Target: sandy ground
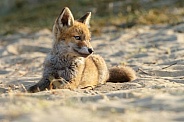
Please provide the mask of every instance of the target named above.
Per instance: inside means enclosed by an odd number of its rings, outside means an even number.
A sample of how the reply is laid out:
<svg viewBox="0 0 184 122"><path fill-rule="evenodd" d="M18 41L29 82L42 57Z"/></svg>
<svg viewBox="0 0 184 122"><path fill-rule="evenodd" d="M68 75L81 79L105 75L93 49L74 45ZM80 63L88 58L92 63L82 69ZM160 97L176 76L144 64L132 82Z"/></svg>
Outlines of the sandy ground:
<svg viewBox="0 0 184 122"><path fill-rule="evenodd" d="M105 28L101 37L93 37L92 44L96 53L104 57L109 67L123 63L132 67L136 72L138 77L135 81L127 83L108 83L91 91L85 90L77 90L73 91L67 90L59 90L45 91L33 94L20 92L21 91L38 81L41 77L43 67L42 64L45 57L51 48L52 42L51 32L49 30L45 29L35 33L20 32L16 34L0 37L0 117L0 121L5 122L13 121L26 122L32 121L37 122L43 121L66 122L74 122L78 121L91 122L95 122L99 121L104 122L145 122L152 122L158 121L162 122L175 121L184 121L184 24L180 24L175 26L166 26L162 25L141 27L125 30L118 31L113 28Z"/></svg>

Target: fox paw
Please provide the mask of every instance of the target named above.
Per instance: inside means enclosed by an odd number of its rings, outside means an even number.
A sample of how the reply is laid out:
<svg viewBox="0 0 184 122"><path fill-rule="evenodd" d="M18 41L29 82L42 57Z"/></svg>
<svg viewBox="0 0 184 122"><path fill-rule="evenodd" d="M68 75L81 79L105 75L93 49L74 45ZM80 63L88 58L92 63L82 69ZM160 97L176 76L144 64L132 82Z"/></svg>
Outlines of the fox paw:
<svg viewBox="0 0 184 122"><path fill-rule="evenodd" d="M62 78L56 79L53 77L51 77L49 78L50 82L50 89L71 89L70 86L71 83L68 81Z"/></svg>

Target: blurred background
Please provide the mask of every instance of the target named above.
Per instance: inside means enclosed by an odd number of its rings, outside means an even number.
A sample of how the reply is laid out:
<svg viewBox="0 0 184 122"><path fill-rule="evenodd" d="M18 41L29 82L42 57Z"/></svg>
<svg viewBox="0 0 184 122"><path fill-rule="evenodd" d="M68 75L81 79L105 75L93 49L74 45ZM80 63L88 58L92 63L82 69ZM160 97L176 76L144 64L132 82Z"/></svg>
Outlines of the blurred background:
<svg viewBox="0 0 184 122"><path fill-rule="evenodd" d="M113 26L118 29L130 28L134 26L142 25L161 24L165 24L174 25L183 22L184 18L184 0L0 0L0 35L4 35L13 33L22 30L36 31L45 28L52 29L52 26L56 18L64 7L67 6L71 9L75 18L79 18L85 14L85 12L91 11L92 13L91 28L92 32L96 34L101 33L103 27Z"/></svg>

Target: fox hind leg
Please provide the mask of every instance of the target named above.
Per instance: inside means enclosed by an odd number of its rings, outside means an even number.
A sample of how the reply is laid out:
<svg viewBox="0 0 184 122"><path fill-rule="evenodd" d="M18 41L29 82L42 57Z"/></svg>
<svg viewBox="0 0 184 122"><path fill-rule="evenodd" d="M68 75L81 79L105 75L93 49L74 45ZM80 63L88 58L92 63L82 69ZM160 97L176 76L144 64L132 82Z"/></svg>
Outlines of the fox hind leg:
<svg viewBox="0 0 184 122"><path fill-rule="evenodd" d="M91 58L97 68L98 72L98 84L105 84L107 80L109 77L109 72L105 62L103 58L99 55L93 55L89 58Z"/></svg>

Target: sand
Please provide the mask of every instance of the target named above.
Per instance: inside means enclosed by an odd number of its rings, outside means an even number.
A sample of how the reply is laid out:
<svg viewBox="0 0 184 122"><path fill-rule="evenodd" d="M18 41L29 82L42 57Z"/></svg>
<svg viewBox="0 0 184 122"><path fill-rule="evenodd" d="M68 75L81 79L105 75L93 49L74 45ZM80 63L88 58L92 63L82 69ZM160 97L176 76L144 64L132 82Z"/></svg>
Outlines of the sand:
<svg viewBox="0 0 184 122"><path fill-rule="evenodd" d="M29 33L25 31L21 31L7 36L0 36L0 117L0 121L5 122L13 121L26 122L32 121L37 122L43 121L66 122L74 122L78 121L91 122L95 122L99 121L104 122L135 122L139 121L144 122L167 121L184 121L184 24L181 24L173 26L164 25L144 26L136 27L131 29L121 30L111 27L104 28L101 36L93 36L92 43L96 54L100 54L106 60L108 67L120 64L125 64L130 66L136 71L137 77L136 81L125 83L108 83L93 90L78 90L72 91L65 89L46 91L31 94L24 92L26 88L38 82L41 77L43 68L42 64L46 55L49 51L52 45L52 40L51 31L44 29L34 33Z"/></svg>

